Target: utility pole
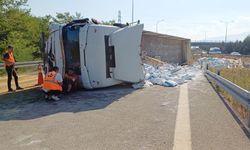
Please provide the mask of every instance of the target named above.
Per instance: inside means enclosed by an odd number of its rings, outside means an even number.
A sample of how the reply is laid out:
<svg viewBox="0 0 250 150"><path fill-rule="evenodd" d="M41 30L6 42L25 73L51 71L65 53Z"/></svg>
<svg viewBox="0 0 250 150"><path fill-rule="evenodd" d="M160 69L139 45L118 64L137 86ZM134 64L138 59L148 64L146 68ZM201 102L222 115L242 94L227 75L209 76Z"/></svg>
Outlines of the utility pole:
<svg viewBox="0 0 250 150"><path fill-rule="evenodd" d="M225 43L227 43L227 34L228 26L228 22L224 23L226 24L226 28L225 37Z"/></svg>
<svg viewBox="0 0 250 150"><path fill-rule="evenodd" d="M205 30L205 41L206 43L207 36L207 32Z"/></svg>
<svg viewBox="0 0 250 150"><path fill-rule="evenodd" d="M228 25L229 23L233 23L233 21L221 21L222 24L223 22L226 26L225 37L225 43L227 43L228 29Z"/></svg>
<svg viewBox="0 0 250 150"><path fill-rule="evenodd" d="M164 22L164 19L157 21L156 24L156 32L158 32L158 25L160 22Z"/></svg>
<svg viewBox="0 0 250 150"><path fill-rule="evenodd" d="M134 0L132 0L132 26L134 22Z"/></svg>
<svg viewBox="0 0 250 150"><path fill-rule="evenodd" d="M119 9L118 14L118 23L121 23L121 11Z"/></svg>

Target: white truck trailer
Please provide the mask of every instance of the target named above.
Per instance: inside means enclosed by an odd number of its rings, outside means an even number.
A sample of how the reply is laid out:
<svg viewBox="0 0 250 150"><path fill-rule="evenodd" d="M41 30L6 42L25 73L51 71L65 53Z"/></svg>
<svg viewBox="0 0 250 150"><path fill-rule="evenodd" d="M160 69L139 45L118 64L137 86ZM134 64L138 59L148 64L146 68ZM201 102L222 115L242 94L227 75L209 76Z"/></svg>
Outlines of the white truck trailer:
<svg viewBox="0 0 250 150"><path fill-rule="evenodd" d="M44 68L46 73L53 66L58 66L63 76L68 69L73 69L80 77L82 85L85 89L90 89L106 87L122 83L123 82L135 83L144 80L144 72L143 65L141 61L140 52L141 39L143 28L143 24L138 24L130 26L125 26L121 27L113 26L101 25L87 19L73 21L66 25L54 24L50 26L50 35L46 43L45 51Z"/></svg>

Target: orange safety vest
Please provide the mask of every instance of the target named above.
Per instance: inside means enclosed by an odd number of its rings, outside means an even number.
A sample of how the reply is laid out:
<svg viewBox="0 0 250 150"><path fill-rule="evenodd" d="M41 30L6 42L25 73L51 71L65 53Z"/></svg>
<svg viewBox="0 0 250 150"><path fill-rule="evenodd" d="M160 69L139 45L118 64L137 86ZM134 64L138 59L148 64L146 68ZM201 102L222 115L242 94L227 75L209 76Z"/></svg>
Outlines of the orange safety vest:
<svg viewBox="0 0 250 150"><path fill-rule="evenodd" d="M14 57L13 52L8 52L9 57L6 59L5 60L5 64L6 66L10 66L14 64L15 64L15 60Z"/></svg>
<svg viewBox="0 0 250 150"><path fill-rule="evenodd" d="M58 74L54 71L49 72L46 76L42 87L44 88L42 89L51 90L57 90L62 91L62 87L56 80L56 74Z"/></svg>

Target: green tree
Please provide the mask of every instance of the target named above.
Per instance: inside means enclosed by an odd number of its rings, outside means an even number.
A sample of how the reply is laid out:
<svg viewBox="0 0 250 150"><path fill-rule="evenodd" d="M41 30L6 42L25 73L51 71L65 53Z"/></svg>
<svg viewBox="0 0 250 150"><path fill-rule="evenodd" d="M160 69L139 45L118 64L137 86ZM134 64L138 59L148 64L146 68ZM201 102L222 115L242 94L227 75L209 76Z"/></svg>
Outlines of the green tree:
<svg viewBox="0 0 250 150"><path fill-rule="evenodd" d="M249 55L250 53L250 36L248 36L242 41L244 42L240 41L232 42L226 44L226 50L225 48L226 53L230 53L234 51L238 52L242 54Z"/></svg>
<svg viewBox="0 0 250 150"><path fill-rule="evenodd" d="M22 6L27 6L27 1L29 0L0 0L0 10L2 11L11 9L15 8L13 9L18 9Z"/></svg>
<svg viewBox="0 0 250 150"><path fill-rule="evenodd" d="M243 50L242 50L244 54L250 55L250 35L249 35L244 39L243 43L244 47L243 45Z"/></svg>
<svg viewBox="0 0 250 150"><path fill-rule="evenodd" d="M0 27L0 49L2 54L5 48L9 45L13 45L15 48L15 54L17 61L26 61L35 59L40 56L35 53L40 51L40 33L43 32L48 36L48 27L50 18L49 16L41 17L36 17L31 15L29 9L26 9L27 0L0 0Z"/></svg>
<svg viewBox="0 0 250 150"><path fill-rule="evenodd" d="M54 23L64 24L76 19L82 19L83 17L80 13L70 14L69 12L61 13L57 13L55 17L49 16L40 17L32 16L28 7L27 2L29 0L0 0L0 53L2 54L8 45L13 45L15 49L15 56L18 61L27 61L40 58L42 49L44 46L44 41L41 40L41 34L42 32L46 40L49 35L49 24ZM102 22L102 24L111 25L116 21L112 20L113 21Z"/></svg>
<svg viewBox="0 0 250 150"><path fill-rule="evenodd" d="M81 15L82 14L77 12L73 15L72 16L69 12L65 12L63 13L56 13L56 16L54 17L52 17L52 21L53 23L64 24L71 22L73 20L77 19L81 19L84 17Z"/></svg>
<svg viewBox="0 0 250 150"><path fill-rule="evenodd" d="M106 25L113 25L115 22L115 20L111 20L109 21L102 21L101 24Z"/></svg>
<svg viewBox="0 0 250 150"><path fill-rule="evenodd" d="M12 31L13 27L10 21L15 21L14 18L8 18L11 17L7 14L10 14L14 10L19 11L20 9L21 11L21 6L25 6L27 2L27 0L0 0L0 51L1 55L4 51L4 50L8 43L8 39L11 31ZM24 9L22 9L23 13L24 12L28 12L28 10Z"/></svg>

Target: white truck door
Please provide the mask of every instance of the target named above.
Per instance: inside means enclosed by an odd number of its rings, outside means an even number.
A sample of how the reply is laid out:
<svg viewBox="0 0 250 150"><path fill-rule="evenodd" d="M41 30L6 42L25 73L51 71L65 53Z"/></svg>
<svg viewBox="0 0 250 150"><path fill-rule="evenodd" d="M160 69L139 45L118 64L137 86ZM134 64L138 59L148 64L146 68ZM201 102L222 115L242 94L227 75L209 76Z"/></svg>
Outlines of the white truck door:
<svg viewBox="0 0 250 150"><path fill-rule="evenodd" d="M122 28L116 31L109 36L110 45L113 46L115 59L115 66L112 67L111 71L115 79L127 82L135 83L144 80L144 72L143 65L141 61L140 51L141 39L143 28L143 24L140 24L123 28Z"/></svg>
<svg viewBox="0 0 250 150"><path fill-rule="evenodd" d="M62 40L62 36L61 33L62 31L60 26L59 30L54 33L54 38L53 36L54 40L53 42L54 47L55 63L57 64L55 64L58 68L59 66L59 72L62 74L64 74L65 70L64 54L64 52L61 44Z"/></svg>
<svg viewBox="0 0 250 150"><path fill-rule="evenodd" d="M62 34L61 36L62 29L61 25L56 24L52 24L51 26L50 24L50 35L47 42L46 43L46 48L45 52L47 56L46 55L47 59L45 60L45 64L46 70L45 68L46 74L50 68L51 70L51 67L55 66L59 67L59 72L63 74L64 72L64 56L63 49L61 44L62 40Z"/></svg>

